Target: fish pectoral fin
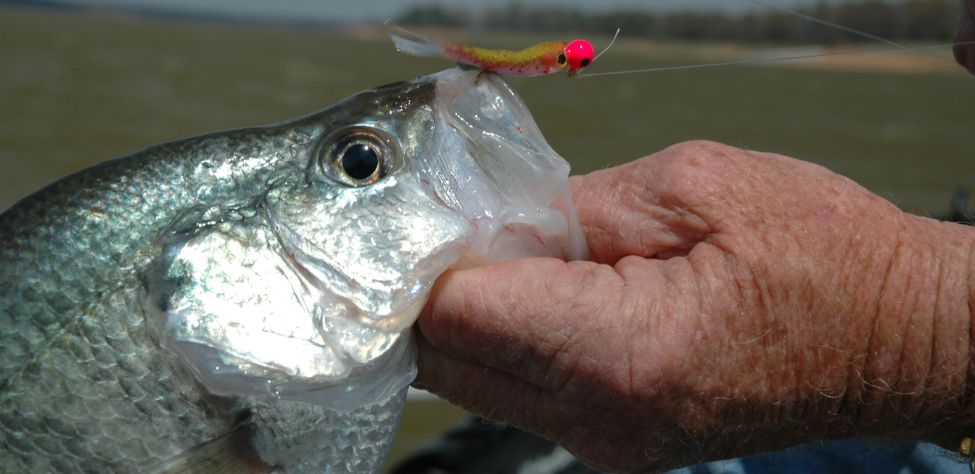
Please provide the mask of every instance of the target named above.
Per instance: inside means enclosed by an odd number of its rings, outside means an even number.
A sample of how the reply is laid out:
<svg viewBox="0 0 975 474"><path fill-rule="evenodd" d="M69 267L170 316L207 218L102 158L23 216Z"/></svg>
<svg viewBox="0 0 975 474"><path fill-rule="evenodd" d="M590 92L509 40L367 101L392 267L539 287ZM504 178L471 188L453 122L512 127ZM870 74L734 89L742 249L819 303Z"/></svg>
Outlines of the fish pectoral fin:
<svg viewBox="0 0 975 474"><path fill-rule="evenodd" d="M261 474L274 472L276 468L263 461L254 450L252 441L254 432L253 425L245 423L238 426L231 431L214 439L191 448L148 471L153 474L176 474L201 473L228 474L232 473L253 474Z"/></svg>

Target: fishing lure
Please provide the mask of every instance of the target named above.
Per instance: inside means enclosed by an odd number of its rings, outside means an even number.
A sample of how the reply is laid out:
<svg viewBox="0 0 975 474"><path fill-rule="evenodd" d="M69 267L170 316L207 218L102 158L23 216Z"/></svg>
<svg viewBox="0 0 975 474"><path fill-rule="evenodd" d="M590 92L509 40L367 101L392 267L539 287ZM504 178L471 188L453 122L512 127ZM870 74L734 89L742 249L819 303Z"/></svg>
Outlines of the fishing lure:
<svg viewBox="0 0 975 474"><path fill-rule="evenodd" d="M562 41L544 42L518 51L481 48L465 44L429 39L409 31L401 27L388 25L389 34L397 50L411 55L431 57L444 57L486 72L516 76L536 76L552 74L567 68L567 74L570 78L592 63L597 57L591 43L583 39L576 39L567 43Z"/></svg>

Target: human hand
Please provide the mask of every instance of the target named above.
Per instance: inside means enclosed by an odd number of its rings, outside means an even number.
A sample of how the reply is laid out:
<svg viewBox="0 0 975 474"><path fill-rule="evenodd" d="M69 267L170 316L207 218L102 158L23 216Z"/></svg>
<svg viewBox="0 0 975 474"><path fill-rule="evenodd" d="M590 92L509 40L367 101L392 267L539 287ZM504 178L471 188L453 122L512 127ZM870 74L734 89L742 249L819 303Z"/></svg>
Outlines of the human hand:
<svg viewBox="0 0 975 474"><path fill-rule="evenodd" d="M908 215L849 180L820 167L778 155L750 152L705 141L678 145L632 163L572 179L573 193L593 261L566 262L546 258L522 259L488 267L451 272L442 277L419 321L419 375L417 384L491 420L514 424L556 441L590 464L615 471L657 470L788 446L815 439L882 434L932 438L936 426L947 442L955 442L965 398L971 336L969 282L975 238L971 229Z"/></svg>
<svg viewBox="0 0 975 474"><path fill-rule="evenodd" d="M972 42L975 41L975 0L962 0L963 3L962 16L956 38L956 43ZM959 44L954 47L954 54L958 63L965 67L973 74L975 74L975 44Z"/></svg>

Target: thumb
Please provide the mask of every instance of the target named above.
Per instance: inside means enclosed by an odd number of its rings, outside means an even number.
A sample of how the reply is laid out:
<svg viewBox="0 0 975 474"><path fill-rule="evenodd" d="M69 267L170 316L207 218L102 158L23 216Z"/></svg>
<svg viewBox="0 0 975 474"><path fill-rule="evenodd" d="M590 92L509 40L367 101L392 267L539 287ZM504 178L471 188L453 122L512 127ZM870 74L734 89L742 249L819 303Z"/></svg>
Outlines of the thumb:
<svg viewBox="0 0 975 474"><path fill-rule="evenodd" d="M690 269L663 268L688 265L673 261L626 257L612 265L583 261L568 262L550 258L526 258L484 267L450 272L441 277L418 321L420 334L428 345L447 356L476 363L527 381L543 389L559 390L565 386L568 377L592 372L613 373L617 367L603 367L617 363L614 354L626 352L626 344L645 345L643 338L680 334L681 320L672 316L658 317L668 312L660 308L668 303L666 295L688 292L674 285L683 285L681 275L691 276ZM607 340L621 347L606 348ZM427 382L421 365L421 384Z"/></svg>
<svg viewBox="0 0 975 474"><path fill-rule="evenodd" d="M484 267L448 272L439 279L426 307L419 317L418 325L421 335L430 346L447 355L481 364L533 382L545 388L557 389L561 381L552 379L550 367L569 347L598 326L598 319L602 314L618 313L624 281L613 267L586 261L567 262L551 258L525 258Z"/></svg>

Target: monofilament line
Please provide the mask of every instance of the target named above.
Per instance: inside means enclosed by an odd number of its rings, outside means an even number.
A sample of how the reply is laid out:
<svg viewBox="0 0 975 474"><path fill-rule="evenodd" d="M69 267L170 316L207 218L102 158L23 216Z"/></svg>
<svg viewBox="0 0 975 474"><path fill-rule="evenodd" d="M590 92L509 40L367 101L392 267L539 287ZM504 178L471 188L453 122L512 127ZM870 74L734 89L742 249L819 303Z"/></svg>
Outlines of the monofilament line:
<svg viewBox="0 0 975 474"><path fill-rule="evenodd" d="M618 37L620 32L620 28L617 28L617 29L611 41L599 54L594 57L592 62L595 62L601 56L611 48L614 44Z"/></svg>
<svg viewBox="0 0 975 474"><path fill-rule="evenodd" d="M900 48L908 49L910 47L877 35L818 18L796 11L770 4L760 0L746 0L752 3L774 11L797 17L801 19L839 30ZM929 54L941 60L946 60L946 58ZM927 54L925 51L917 51Z"/></svg>
<svg viewBox="0 0 975 474"><path fill-rule="evenodd" d="M966 45L975 44L975 41L944 43L933 45L911 46L865 49L782 57L738 60L716 62L690 65L655 67L638 69L580 74L575 77L583 78L653 72L673 71L712 68L727 66L763 64L782 62L806 60L825 57L845 56L900 51L926 50L959 45Z"/></svg>

